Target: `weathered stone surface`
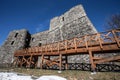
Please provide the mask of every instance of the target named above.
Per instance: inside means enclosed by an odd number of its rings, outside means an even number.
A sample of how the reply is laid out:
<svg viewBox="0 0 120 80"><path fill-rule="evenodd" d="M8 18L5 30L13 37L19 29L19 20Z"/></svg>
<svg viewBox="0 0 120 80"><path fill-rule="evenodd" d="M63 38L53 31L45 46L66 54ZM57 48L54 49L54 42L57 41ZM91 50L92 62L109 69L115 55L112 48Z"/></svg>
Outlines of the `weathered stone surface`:
<svg viewBox="0 0 120 80"><path fill-rule="evenodd" d="M46 44L47 43L48 33L50 31L46 31L42 32L31 35L30 45L31 47L34 46L41 46L42 44Z"/></svg>
<svg viewBox="0 0 120 80"><path fill-rule="evenodd" d="M10 32L8 37L4 43L0 48L0 64L4 64L5 65L12 62L13 60L14 51L20 49L24 49L22 48L28 47L30 35L27 30L23 30L25 29L21 30L15 30L11 32Z"/></svg>

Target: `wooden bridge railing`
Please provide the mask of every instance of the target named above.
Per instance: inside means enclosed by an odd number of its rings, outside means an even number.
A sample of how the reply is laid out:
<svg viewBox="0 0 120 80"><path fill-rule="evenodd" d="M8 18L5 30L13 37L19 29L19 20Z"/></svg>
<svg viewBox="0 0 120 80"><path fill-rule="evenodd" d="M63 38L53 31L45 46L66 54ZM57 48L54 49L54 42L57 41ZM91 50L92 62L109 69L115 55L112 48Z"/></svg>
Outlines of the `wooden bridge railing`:
<svg viewBox="0 0 120 80"><path fill-rule="evenodd" d="M87 50L90 48L88 47L99 46L100 46L101 50L103 49L103 45L105 45L115 43L119 46L117 47L120 47L120 29L115 29L117 30L113 30L106 32L93 34L91 35L86 35L79 38L74 38L69 40L65 40L63 41L50 44L44 45L40 47L39 46L37 47L33 47L20 50L17 50L14 55L15 56L30 55L37 55L46 54L50 54L54 55L55 54L55 55L61 53L59 52L61 51L65 51L73 49L76 50L79 48L79 49L82 48L80 49L85 48ZM55 53L52 52L56 52L56 54Z"/></svg>

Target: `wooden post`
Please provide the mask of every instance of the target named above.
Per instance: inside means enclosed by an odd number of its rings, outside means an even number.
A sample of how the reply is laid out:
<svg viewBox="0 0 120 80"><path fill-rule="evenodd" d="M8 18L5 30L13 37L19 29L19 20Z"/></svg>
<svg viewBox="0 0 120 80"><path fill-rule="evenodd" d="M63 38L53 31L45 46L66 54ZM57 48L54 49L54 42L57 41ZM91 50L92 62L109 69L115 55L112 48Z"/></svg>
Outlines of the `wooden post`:
<svg viewBox="0 0 120 80"><path fill-rule="evenodd" d="M17 64L18 62L18 57L15 57L15 58L12 64L14 64L11 66L15 67L19 65Z"/></svg>
<svg viewBox="0 0 120 80"><path fill-rule="evenodd" d="M59 54L59 69L61 72L62 68L62 54Z"/></svg>
<svg viewBox="0 0 120 80"><path fill-rule="evenodd" d="M93 55L92 51L89 51L90 62L91 64L92 71L95 71L96 65L93 60Z"/></svg>
<svg viewBox="0 0 120 80"><path fill-rule="evenodd" d="M23 56L20 61L20 66L22 69L22 66Z"/></svg>
<svg viewBox="0 0 120 80"><path fill-rule="evenodd" d="M37 66L39 69L40 67L41 61L41 57L40 56L36 56L38 57Z"/></svg>
<svg viewBox="0 0 120 80"><path fill-rule="evenodd" d="M118 39L116 35L114 30L112 30L112 32L116 42L117 42L118 47L120 47L120 44Z"/></svg>
<svg viewBox="0 0 120 80"><path fill-rule="evenodd" d="M77 45L76 38L74 38L74 44L75 50L77 53Z"/></svg>
<svg viewBox="0 0 120 80"><path fill-rule="evenodd" d="M28 67L31 67L32 56L31 54L29 60L28 65L29 63Z"/></svg>
<svg viewBox="0 0 120 80"><path fill-rule="evenodd" d="M50 60L50 56L48 56L48 60Z"/></svg>
<svg viewBox="0 0 120 80"><path fill-rule="evenodd" d="M44 58L44 54L42 54L41 59L41 63L40 68L43 69L43 64Z"/></svg>
<svg viewBox="0 0 120 80"><path fill-rule="evenodd" d="M65 55L65 68L67 71L68 67L68 62L67 55Z"/></svg>
<svg viewBox="0 0 120 80"><path fill-rule="evenodd" d="M103 51L102 41L101 43L100 34L98 32L97 34L100 46L100 47Z"/></svg>
<svg viewBox="0 0 120 80"><path fill-rule="evenodd" d="M60 51L60 43L58 41L58 46L57 44L58 50L58 54Z"/></svg>
<svg viewBox="0 0 120 80"><path fill-rule="evenodd" d="M84 36L85 40L84 38L85 42L86 48L88 51L88 44L87 39L87 35Z"/></svg>
<svg viewBox="0 0 120 80"><path fill-rule="evenodd" d="M65 40L65 50L67 54L67 46L68 48L67 44L67 40Z"/></svg>

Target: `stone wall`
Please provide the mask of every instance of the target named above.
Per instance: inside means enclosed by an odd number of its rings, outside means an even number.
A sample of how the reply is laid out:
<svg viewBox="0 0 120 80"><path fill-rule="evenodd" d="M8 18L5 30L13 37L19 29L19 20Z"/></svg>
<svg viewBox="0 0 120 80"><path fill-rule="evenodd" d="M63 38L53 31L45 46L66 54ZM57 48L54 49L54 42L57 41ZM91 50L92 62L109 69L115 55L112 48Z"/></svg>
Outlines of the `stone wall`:
<svg viewBox="0 0 120 80"><path fill-rule="evenodd" d="M28 47L30 37L30 35L27 30L21 29L23 30L15 30L10 32L8 36L8 37L4 43L0 48L0 64L2 64L7 65L7 64L12 62L13 60L14 51L20 49L22 49ZM28 44L26 44L27 42Z"/></svg>
<svg viewBox="0 0 120 80"><path fill-rule="evenodd" d="M46 31L42 32L31 35L30 45L31 47L36 46L41 46L42 44L46 44L47 43L48 33L50 31Z"/></svg>

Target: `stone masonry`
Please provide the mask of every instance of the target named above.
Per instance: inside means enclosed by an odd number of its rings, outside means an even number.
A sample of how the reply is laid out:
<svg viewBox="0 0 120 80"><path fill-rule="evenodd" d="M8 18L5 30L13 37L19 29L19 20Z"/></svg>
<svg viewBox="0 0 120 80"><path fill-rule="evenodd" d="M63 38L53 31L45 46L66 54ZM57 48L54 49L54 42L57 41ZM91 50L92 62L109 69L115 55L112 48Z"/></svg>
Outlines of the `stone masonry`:
<svg viewBox="0 0 120 80"><path fill-rule="evenodd" d="M97 31L93 25L90 21L86 14L82 5L78 5L72 8L68 11L61 15L62 16L54 17L50 22L50 26L49 30L42 32L30 35L28 31L26 30L17 30L10 32L10 33L4 44L0 47L0 55L1 53L0 59L0 63L8 63L12 62L14 51L20 49L28 47L39 46L44 45L42 44L47 44L64 40L69 39L71 39L75 37L79 37L88 34L92 34L97 33ZM78 55L74 56L69 56L68 60L70 63L74 62L78 63L83 62L89 62L89 56L85 55Z"/></svg>
<svg viewBox="0 0 120 80"><path fill-rule="evenodd" d="M8 37L4 43L0 48L0 64L3 64L1 65L0 66L0 67L9 66L6 64L12 63L13 62L13 58L14 52L15 50L22 49L28 47L30 36L30 35L27 30L21 29L23 30L15 30L9 33Z"/></svg>

